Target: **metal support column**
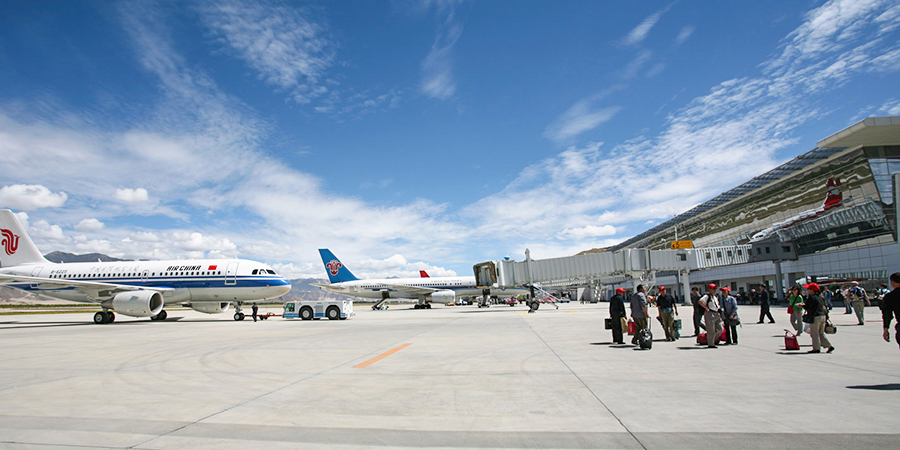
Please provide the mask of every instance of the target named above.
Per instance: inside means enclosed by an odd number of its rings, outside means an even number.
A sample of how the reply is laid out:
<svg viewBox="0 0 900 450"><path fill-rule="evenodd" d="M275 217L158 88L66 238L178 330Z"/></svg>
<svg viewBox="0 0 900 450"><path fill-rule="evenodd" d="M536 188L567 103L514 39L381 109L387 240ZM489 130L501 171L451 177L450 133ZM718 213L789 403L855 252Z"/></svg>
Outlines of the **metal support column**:
<svg viewBox="0 0 900 450"><path fill-rule="evenodd" d="M783 280L783 276L781 266L781 260L774 260L775 268L775 285L776 297L779 302L783 302L785 300L783 288L784 288Z"/></svg>
<svg viewBox="0 0 900 450"><path fill-rule="evenodd" d="M692 305L690 293L691 293L690 286L690 270L685 270L680 272L681 278L684 302L685 305Z"/></svg>

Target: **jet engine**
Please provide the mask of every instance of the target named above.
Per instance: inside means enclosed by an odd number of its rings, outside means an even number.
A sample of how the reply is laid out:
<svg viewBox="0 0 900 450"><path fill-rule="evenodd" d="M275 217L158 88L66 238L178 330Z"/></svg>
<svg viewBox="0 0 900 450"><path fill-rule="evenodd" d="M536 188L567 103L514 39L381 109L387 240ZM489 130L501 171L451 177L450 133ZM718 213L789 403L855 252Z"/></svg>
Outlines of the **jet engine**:
<svg viewBox="0 0 900 450"><path fill-rule="evenodd" d="M158 315L164 306L164 301L161 293L156 291L148 290L122 292L115 295L110 305L115 312L129 316L136 317L149 317ZM106 303L104 307L109 307Z"/></svg>
<svg viewBox="0 0 900 450"><path fill-rule="evenodd" d="M230 302L217 302L215 303L206 302L202 303L196 303L190 305L193 310L204 313L211 314L223 313L229 310L230 306Z"/></svg>
<svg viewBox="0 0 900 450"><path fill-rule="evenodd" d="M451 303L455 302L455 291L447 289L445 290L441 290L434 292L430 295L432 302L437 303Z"/></svg>

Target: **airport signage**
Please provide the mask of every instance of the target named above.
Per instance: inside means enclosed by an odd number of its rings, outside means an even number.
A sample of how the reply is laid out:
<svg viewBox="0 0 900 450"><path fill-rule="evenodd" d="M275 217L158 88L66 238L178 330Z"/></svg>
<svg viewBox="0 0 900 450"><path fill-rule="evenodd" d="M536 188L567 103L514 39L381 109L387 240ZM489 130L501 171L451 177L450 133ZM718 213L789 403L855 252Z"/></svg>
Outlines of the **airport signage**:
<svg viewBox="0 0 900 450"><path fill-rule="evenodd" d="M692 240L685 240L681 241L672 241L671 244L671 249L675 250L680 249L689 249L693 248L693 244Z"/></svg>

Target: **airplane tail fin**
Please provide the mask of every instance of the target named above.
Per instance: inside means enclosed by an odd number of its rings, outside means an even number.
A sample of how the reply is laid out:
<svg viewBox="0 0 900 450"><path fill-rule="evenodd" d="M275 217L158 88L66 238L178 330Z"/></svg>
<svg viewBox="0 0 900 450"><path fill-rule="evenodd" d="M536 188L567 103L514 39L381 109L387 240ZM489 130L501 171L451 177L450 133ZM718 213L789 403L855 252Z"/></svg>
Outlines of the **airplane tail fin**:
<svg viewBox="0 0 900 450"><path fill-rule="evenodd" d="M336 283L359 280L358 278L351 273L329 249L319 249L319 252L329 277L330 283Z"/></svg>
<svg viewBox="0 0 900 450"><path fill-rule="evenodd" d="M41 254L16 217L11 210L3 209L0 212L0 267L8 267L20 265L35 264L45 264L50 263Z"/></svg>
<svg viewBox="0 0 900 450"><path fill-rule="evenodd" d="M428 273L424 270L420 270L420 277L423 278L428 278L430 277Z"/></svg>
<svg viewBox="0 0 900 450"><path fill-rule="evenodd" d="M826 198L823 205L826 210L839 206L843 200L843 196L841 190L841 183L839 179L833 178L829 178L826 183L827 191Z"/></svg>

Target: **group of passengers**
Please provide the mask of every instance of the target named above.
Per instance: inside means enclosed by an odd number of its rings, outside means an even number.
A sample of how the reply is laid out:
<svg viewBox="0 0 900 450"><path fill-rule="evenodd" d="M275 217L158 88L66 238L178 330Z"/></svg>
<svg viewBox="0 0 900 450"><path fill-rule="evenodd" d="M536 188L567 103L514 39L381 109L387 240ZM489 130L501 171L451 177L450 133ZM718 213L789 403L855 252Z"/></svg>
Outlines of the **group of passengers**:
<svg viewBox="0 0 900 450"><path fill-rule="evenodd" d="M860 325L864 324L864 304L872 305L868 295L858 282L854 281L832 292L827 286L821 287L815 282L804 284L802 290L798 284L789 289L787 300L790 321L798 336L806 330L811 337L813 349L807 353L820 353L823 348L830 354L835 349L826 336L826 328L833 328L828 315L836 299L844 302L847 314L855 313ZM629 332L635 336L631 343L637 345L638 330L649 329L650 307L655 304L657 311L657 318L662 325L667 342L679 339L680 320L674 318L678 315L676 298L664 286L658 287L658 296L647 296L644 285L637 285L635 293L630 296L631 321L626 321L625 300L628 291L617 287L615 294L610 300L610 323L615 344L624 344L623 331L633 323L633 328ZM700 337L701 329L706 330L706 342L709 347L716 347L720 336L724 333L724 345L738 345L737 327L741 323L738 314L738 302L728 287L720 288L714 284L709 284L707 293L701 296L697 287L692 288L690 296L693 309L694 337ZM876 289L874 298L881 308L884 329L883 336L885 341L890 342L889 327L893 318L898 319L895 328L897 342L900 346L900 272L890 275L890 292L886 283ZM759 325L768 317L769 323L775 323L769 308L769 291L765 285L760 285L759 294L754 296L760 305Z"/></svg>

